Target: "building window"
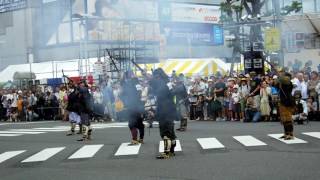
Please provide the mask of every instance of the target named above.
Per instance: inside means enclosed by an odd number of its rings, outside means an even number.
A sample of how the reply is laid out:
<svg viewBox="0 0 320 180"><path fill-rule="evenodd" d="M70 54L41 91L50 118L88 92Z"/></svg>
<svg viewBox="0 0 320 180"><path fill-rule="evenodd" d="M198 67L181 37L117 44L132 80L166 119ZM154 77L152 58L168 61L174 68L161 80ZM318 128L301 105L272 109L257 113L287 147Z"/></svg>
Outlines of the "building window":
<svg viewBox="0 0 320 180"><path fill-rule="evenodd" d="M59 25L58 32L59 35L58 38L59 43L70 43L71 41L71 30L70 23L62 23Z"/></svg>
<svg viewBox="0 0 320 180"><path fill-rule="evenodd" d="M302 1L303 5L303 13L310 13L315 12L316 8L315 0L304 0Z"/></svg>

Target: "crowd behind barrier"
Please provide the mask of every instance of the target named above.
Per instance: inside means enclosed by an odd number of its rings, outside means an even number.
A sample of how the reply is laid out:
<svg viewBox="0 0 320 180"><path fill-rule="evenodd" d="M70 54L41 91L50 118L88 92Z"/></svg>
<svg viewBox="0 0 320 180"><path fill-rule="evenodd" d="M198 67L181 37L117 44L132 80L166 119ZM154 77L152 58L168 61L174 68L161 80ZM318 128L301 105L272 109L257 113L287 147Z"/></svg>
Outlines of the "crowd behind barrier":
<svg viewBox="0 0 320 180"><path fill-rule="evenodd" d="M275 85L278 79L278 75L274 73L269 73L266 75L259 75L252 72L249 74L241 74L230 76L214 75L207 77L196 76L194 77L187 77L182 74L177 75L173 72L168 85L172 92L175 92L175 102L178 110L182 99L188 108L187 112L189 120L237 121L246 122L273 121L279 121L279 111L278 106L280 89ZM68 111L66 110L68 103L68 95L74 90L64 84L54 89L50 88L38 89L18 89L0 90L0 120L13 122L24 121L49 120L68 120ZM120 96L122 90L119 82L115 82L111 80L107 80L99 84L89 86L91 103L90 104L92 110L90 119L94 121L126 121L127 114ZM300 94L296 97L296 103L300 105L293 118L300 123L311 120L320 120L320 80L319 73L315 71L296 71L291 73L294 87L292 95ZM141 94L141 100L145 103L146 119L151 123L155 112L156 100L149 90L147 77L137 78L139 83L136 87ZM181 82L184 87L181 90ZM186 98L182 95L186 93Z"/></svg>

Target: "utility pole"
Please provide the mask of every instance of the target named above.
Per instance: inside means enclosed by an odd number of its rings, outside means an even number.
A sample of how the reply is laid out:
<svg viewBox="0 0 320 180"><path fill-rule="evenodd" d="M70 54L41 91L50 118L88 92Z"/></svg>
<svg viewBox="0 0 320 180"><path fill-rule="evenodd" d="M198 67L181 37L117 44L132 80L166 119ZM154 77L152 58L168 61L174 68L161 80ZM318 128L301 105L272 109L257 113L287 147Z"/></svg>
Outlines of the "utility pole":
<svg viewBox="0 0 320 180"><path fill-rule="evenodd" d="M280 33L280 37L282 37L282 26L281 21L282 15L281 17L280 1L278 0L273 0L272 2L273 6L275 19L274 18L275 23L274 21L274 26L279 29ZM279 66L284 67L284 59L283 46L281 42L281 46L278 54L279 62L278 61L279 65Z"/></svg>

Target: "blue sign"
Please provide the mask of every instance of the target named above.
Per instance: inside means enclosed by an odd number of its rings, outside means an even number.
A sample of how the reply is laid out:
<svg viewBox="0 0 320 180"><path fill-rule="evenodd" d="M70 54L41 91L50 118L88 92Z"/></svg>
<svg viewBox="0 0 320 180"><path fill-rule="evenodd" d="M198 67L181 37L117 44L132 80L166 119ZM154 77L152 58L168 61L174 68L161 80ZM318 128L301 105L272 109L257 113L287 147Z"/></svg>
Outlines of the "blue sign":
<svg viewBox="0 0 320 180"><path fill-rule="evenodd" d="M15 10L23 8L26 8L27 4L27 0L0 0L0 13L2 13Z"/></svg>
<svg viewBox="0 0 320 180"><path fill-rule="evenodd" d="M214 40L214 44L222 44L220 45L224 44L224 40L223 36L224 38L223 34L223 30L221 26L214 26L213 29Z"/></svg>
<svg viewBox="0 0 320 180"><path fill-rule="evenodd" d="M174 22L176 23L163 23L160 25L161 29L161 33L165 35L168 44L176 45L183 44L188 45L186 44L193 45L210 45L208 46L217 45L223 45L224 41L223 34L223 28L218 25L209 24L195 23L180 23Z"/></svg>

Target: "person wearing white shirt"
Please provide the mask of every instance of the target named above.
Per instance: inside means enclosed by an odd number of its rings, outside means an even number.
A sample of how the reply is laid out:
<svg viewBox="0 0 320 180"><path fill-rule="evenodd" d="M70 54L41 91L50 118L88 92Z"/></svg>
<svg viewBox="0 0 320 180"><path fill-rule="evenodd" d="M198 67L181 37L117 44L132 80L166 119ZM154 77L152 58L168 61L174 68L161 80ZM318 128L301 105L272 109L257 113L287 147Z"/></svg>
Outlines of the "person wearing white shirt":
<svg viewBox="0 0 320 180"><path fill-rule="evenodd" d="M11 100L12 100L11 107L13 108L17 108L17 106L18 96L16 92L13 92Z"/></svg>
<svg viewBox="0 0 320 180"><path fill-rule="evenodd" d="M103 116L104 112L103 99L104 99L103 94L98 86L95 91L93 93L94 107L96 108L94 108L98 116Z"/></svg>
<svg viewBox="0 0 320 180"><path fill-rule="evenodd" d="M304 80L304 76L303 73L298 73L296 78L294 79L293 80L294 90L293 88L292 95L294 95L295 91L300 91L301 93L302 99L305 100L308 98L308 91L307 84Z"/></svg>
<svg viewBox="0 0 320 180"><path fill-rule="evenodd" d="M239 90L238 92L239 87L236 83L233 87L233 91L231 95L232 101L233 102L232 109L234 116L232 117L232 121L239 120L240 114L240 100L241 96Z"/></svg>

